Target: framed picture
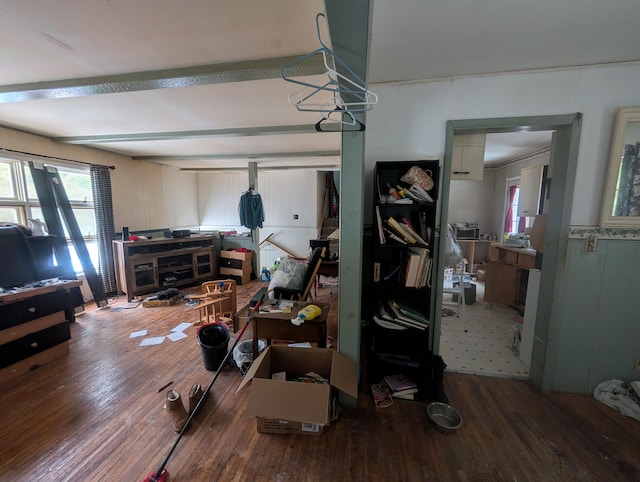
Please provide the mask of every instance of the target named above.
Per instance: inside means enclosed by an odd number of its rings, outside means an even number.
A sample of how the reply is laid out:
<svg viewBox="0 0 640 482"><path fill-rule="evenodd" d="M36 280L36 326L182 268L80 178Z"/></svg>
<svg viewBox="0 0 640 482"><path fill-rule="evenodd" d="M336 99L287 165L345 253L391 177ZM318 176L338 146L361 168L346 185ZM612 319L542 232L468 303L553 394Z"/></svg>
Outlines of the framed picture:
<svg viewBox="0 0 640 482"><path fill-rule="evenodd" d="M618 109L615 121L601 216L600 226L604 228L640 228L640 107L626 107Z"/></svg>

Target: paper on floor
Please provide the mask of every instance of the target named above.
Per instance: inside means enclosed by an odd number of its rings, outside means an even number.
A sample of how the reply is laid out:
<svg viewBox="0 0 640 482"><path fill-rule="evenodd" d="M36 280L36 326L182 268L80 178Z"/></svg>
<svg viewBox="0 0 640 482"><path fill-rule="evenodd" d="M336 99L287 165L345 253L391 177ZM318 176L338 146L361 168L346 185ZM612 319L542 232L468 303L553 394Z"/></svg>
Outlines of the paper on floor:
<svg viewBox="0 0 640 482"><path fill-rule="evenodd" d="M162 337L155 337L143 339L139 345L140 346L145 346L161 344L163 343L165 336L160 336Z"/></svg>

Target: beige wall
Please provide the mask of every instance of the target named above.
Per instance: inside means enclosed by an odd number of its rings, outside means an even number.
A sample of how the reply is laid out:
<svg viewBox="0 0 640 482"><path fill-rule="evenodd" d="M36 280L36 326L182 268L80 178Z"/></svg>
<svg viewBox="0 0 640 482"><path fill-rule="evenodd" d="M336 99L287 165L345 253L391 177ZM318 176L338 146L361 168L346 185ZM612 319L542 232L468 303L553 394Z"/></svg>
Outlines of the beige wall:
<svg viewBox="0 0 640 482"><path fill-rule="evenodd" d="M117 167L111 173L115 227L118 232L122 226L128 226L132 231L140 230L189 226L198 225L196 175L191 173L182 173L176 169L141 161L134 161L128 157L79 146L59 144L43 137L0 127L0 148L45 156L57 157L69 160ZM11 157L13 153L0 151L0 155ZM22 160L29 157L21 155Z"/></svg>

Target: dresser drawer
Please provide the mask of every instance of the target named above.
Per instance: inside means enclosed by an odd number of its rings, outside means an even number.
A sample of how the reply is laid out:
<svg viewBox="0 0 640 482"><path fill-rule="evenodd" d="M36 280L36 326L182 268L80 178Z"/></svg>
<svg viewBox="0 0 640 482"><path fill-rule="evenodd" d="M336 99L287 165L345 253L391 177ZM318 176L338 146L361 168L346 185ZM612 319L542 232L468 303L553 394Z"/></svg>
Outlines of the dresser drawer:
<svg viewBox="0 0 640 482"><path fill-rule="evenodd" d="M31 333L37 332L61 323L65 322L65 314L62 310L58 312L48 315L38 319L8 328L0 331L0 345L2 345L21 338Z"/></svg>
<svg viewBox="0 0 640 482"><path fill-rule="evenodd" d="M64 295L57 291L22 300L17 301L6 304L0 303L0 330L15 326L54 313L65 310L69 305L69 296L66 292Z"/></svg>
<svg viewBox="0 0 640 482"><path fill-rule="evenodd" d="M220 268L241 269L248 264L248 261L243 261L242 259L224 258L219 258L219 264Z"/></svg>
<svg viewBox="0 0 640 482"><path fill-rule="evenodd" d="M3 368L19 361L37 354L55 346L71 338L69 323L64 322L39 331L27 334L21 338L2 345L0 345L0 368Z"/></svg>

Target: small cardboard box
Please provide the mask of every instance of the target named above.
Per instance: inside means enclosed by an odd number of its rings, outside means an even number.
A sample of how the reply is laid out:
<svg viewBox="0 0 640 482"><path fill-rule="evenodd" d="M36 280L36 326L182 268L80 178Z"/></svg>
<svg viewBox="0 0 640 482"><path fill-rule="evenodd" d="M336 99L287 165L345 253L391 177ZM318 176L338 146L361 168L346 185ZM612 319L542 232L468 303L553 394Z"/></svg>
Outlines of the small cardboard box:
<svg viewBox="0 0 640 482"><path fill-rule="evenodd" d="M283 346L269 346L254 362L239 386L238 391L251 381L250 393L245 413L257 417L257 432L262 433L280 433L321 434L331 422L334 395L337 389L357 398L358 392L356 363L347 357L331 349L321 348L302 348ZM286 371L288 380L296 378L310 372L314 372L329 380L329 385L271 379L271 374Z"/></svg>

